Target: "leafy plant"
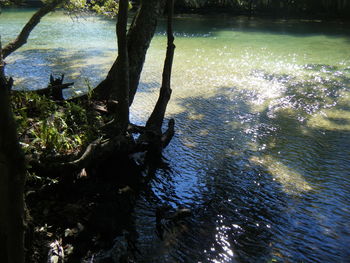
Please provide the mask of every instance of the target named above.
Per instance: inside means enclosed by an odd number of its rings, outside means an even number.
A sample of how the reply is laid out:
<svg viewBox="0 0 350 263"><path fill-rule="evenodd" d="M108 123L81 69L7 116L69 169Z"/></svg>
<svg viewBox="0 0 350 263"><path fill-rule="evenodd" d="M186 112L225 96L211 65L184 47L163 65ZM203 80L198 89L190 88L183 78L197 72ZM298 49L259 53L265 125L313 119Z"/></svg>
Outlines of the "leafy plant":
<svg viewBox="0 0 350 263"><path fill-rule="evenodd" d="M56 102L44 96L39 95L34 92L26 91L13 93L12 102L14 112L17 123L21 145L26 153L47 154L57 153L62 154L79 150L90 141L96 138L99 126L102 122L102 117L93 110L89 102L84 101L80 103L81 104L67 101L63 102Z"/></svg>

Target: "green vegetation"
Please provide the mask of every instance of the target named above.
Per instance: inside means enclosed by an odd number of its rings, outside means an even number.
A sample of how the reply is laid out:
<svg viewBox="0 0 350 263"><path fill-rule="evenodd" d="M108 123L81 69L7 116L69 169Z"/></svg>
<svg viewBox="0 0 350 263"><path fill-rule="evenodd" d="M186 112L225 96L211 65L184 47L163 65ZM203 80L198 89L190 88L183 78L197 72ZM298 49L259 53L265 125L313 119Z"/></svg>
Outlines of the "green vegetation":
<svg viewBox="0 0 350 263"><path fill-rule="evenodd" d="M65 154L77 151L84 146L96 136L98 131L96 123L99 123L102 117L86 109L86 105L73 103L68 101L62 103L58 103L45 96L38 95L34 92L15 92L12 100L16 122L17 120L19 134L21 134L20 139L23 148L27 153L40 152L40 154Z"/></svg>
<svg viewBox="0 0 350 263"><path fill-rule="evenodd" d="M349 16L350 10L350 0L341 1L327 0L323 1L313 0L262 0L177 0L176 4L178 8L193 9L197 9L204 8L208 9L223 8L230 8L231 11L238 12L258 13L273 14L281 16L286 14L295 15L301 14L335 16Z"/></svg>

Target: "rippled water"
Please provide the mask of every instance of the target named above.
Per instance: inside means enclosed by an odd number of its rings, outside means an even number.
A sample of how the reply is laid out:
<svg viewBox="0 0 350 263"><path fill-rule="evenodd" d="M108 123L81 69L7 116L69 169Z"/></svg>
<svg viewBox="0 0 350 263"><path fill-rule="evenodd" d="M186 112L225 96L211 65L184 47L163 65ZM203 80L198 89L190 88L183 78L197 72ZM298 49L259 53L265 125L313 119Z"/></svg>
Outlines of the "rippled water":
<svg viewBox="0 0 350 263"><path fill-rule="evenodd" d="M243 17L218 16L214 17L183 16L176 18L176 52L173 76L173 96L166 116L176 118L176 135L165 153L171 170L158 171L150 192L144 193L135 212L137 229L140 235L138 262L350 262L350 28L349 24L332 22L289 20L250 19ZM44 19L32 35L27 45L7 59L7 73L16 77L17 88L33 88L44 87L51 72L64 72L69 80L75 80L77 93L89 83L93 85L103 78L116 55L113 22L95 17L86 17L77 21L57 12ZM132 120L137 123L144 123L156 100L166 43L164 28L161 24L148 55L139 93L134 102ZM155 211L160 204L191 208L192 215L178 223L167 221L163 241L156 234ZM13 37L33 11L7 10L0 15L0 31L4 42Z"/></svg>

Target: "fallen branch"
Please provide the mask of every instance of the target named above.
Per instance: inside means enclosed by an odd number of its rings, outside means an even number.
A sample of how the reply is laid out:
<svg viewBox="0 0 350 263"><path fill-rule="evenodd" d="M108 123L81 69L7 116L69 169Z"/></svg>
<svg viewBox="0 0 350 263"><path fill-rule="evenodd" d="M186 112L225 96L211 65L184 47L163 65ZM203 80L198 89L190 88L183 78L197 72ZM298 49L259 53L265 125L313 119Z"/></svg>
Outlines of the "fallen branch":
<svg viewBox="0 0 350 263"><path fill-rule="evenodd" d="M52 162L33 160L29 161L33 171L37 172L39 174L45 174L47 177L54 178L61 176L66 177L70 177L84 168L91 167L96 167L115 153L124 152L128 153L133 145L130 140L124 136L117 136L111 139L101 140L103 139L98 139L89 144L79 158L72 161L66 162Z"/></svg>

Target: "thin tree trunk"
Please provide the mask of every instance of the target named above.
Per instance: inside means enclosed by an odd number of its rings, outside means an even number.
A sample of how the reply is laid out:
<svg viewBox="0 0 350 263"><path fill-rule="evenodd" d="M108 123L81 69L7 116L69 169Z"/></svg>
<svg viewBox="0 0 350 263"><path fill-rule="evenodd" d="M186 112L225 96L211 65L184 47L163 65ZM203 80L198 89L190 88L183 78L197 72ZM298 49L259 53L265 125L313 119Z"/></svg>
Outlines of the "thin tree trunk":
<svg viewBox="0 0 350 263"><path fill-rule="evenodd" d="M3 58L5 58L22 46L26 43L31 32L37 25L40 22L41 18L53 10L60 4L64 2L64 0L54 0L50 2L49 2L44 6L39 9L31 18L26 24L16 39L6 45L3 49Z"/></svg>
<svg viewBox="0 0 350 263"><path fill-rule="evenodd" d="M125 132L128 126L129 122L129 63L127 41L127 29L128 9L129 5L128 0L119 0L119 9L117 25L118 53L118 59L121 66L116 76L113 76L112 80L112 84L110 98L109 109L115 116L117 128L121 133Z"/></svg>
<svg viewBox="0 0 350 263"><path fill-rule="evenodd" d="M148 49L156 28L158 19L163 13L165 4L165 0L143 0L128 32L128 48L129 70L129 105L131 105L138 88L140 76ZM122 65L119 58L117 58L110 70L105 80L103 81L96 87L95 92L96 96L101 99L105 99L109 98L110 90L114 76L116 77L115 83L118 83L118 71L122 69Z"/></svg>
<svg viewBox="0 0 350 263"><path fill-rule="evenodd" d="M9 83L4 74L4 65L2 57L1 42L0 40L0 128L0 216L0 256L1 262L8 263L24 263L24 198L23 194L24 190L24 179L25 171L24 156L18 141L15 122L11 111L9 89L10 91Z"/></svg>
<svg viewBox="0 0 350 263"><path fill-rule="evenodd" d="M162 77L162 84L158 100L152 113L146 124L146 128L155 132L158 134L161 134L161 130L167 106L171 96L172 91L171 88L171 75L175 48L174 41L172 19L173 21L173 12L174 0L168 0L167 5L168 14L167 29L167 50L164 65Z"/></svg>

